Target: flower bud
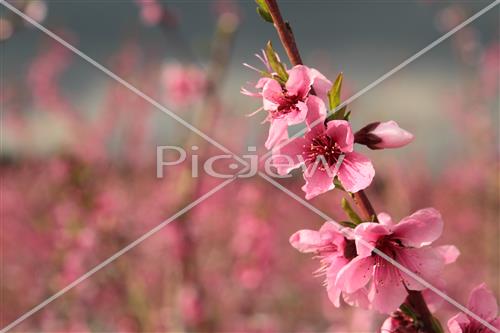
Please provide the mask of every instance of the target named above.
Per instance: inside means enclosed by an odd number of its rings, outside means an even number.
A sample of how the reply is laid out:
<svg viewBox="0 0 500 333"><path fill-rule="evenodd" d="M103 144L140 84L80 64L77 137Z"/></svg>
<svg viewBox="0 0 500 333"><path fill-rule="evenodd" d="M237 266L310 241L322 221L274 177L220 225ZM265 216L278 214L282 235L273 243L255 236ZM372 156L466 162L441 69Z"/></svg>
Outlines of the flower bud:
<svg viewBox="0 0 500 333"><path fill-rule="evenodd" d="M404 313L402 311L398 310L385 320L379 332L380 333L398 332L417 333L422 332L415 323L413 319Z"/></svg>
<svg viewBox="0 0 500 333"><path fill-rule="evenodd" d="M361 144L365 145L372 149L398 148L408 144L415 138L412 134L405 130L399 127L395 121L390 121L386 122L378 122L372 123L359 130L355 135L355 142Z"/></svg>

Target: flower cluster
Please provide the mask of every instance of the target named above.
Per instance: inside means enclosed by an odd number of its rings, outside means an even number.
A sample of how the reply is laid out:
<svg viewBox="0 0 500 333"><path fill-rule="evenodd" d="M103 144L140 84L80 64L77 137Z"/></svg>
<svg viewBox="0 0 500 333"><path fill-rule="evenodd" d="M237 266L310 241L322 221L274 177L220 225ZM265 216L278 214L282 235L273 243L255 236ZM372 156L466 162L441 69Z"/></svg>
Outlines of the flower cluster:
<svg viewBox="0 0 500 333"><path fill-rule="evenodd" d="M433 281L437 279L445 264L454 262L458 255L458 250L453 246L446 245L433 248L429 245L441 235L443 227L441 216L435 209L427 208L418 211L394 224L388 214L382 213L378 215L380 223L364 222L357 225L353 230L347 229L341 230L336 222L327 222L319 231L301 230L291 236L290 242L298 251L315 253L321 259L323 266L320 271L325 273L327 290L330 299L335 306L340 306L339 298L342 294L346 303L387 313L393 312L404 302L409 290L425 290L424 286L413 278L400 270L384 258L374 252L375 248L427 281Z"/></svg>
<svg viewBox="0 0 500 333"><path fill-rule="evenodd" d="M328 297L335 307L339 307L342 299L349 305L391 314L380 328L379 332L443 332L440 323L429 311L435 311L442 301L428 288L430 283L442 287L444 281L440 276L445 265L455 262L460 252L454 245L431 246L442 235L443 221L440 213L434 208L421 209L395 223L387 213L376 214L368 212L362 220L344 199L342 207L351 220L342 222L328 221L318 230L300 230L293 234L289 240L292 246L302 253L311 253L321 261L321 266L314 274L324 276ZM364 145L372 150L403 147L415 138L393 121L370 123L354 133L349 122L350 113L345 104L339 101L343 75L339 75L333 83L315 69L302 65L297 65L290 69L283 65L269 43L262 56L256 55L265 64L266 70L260 70L245 64L263 75L255 85L257 92L242 89L243 94L262 99L263 106L257 110L267 112L266 121L270 123L269 134L265 146L273 152L272 164L281 176L301 166L306 184L302 187L307 200L337 187L352 194L367 188L372 182L375 172L372 163L366 156L354 151L354 143ZM495 298L482 284L473 291L468 308L480 317L460 313L449 320L448 327L451 333L480 332L490 332L485 322L492 327L498 327L497 308ZM289 136L289 127L301 124L305 128L304 135ZM268 9L264 6L260 6L262 12Z"/></svg>
<svg viewBox="0 0 500 333"><path fill-rule="evenodd" d="M269 134L265 146L273 151L273 164L282 176L299 167L303 168L303 175L306 182L302 189L306 194L306 198L310 199L334 188L334 180L337 179L343 188L350 192L357 192L369 186L375 173L372 163L366 156L354 151L354 143L362 144L374 149L393 148L405 145L412 141L413 136L400 128L394 121L370 124L354 135L349 121L349 112L346 112L346 107L340 107L340 95L342 80L342 73L333 84L317 70L303 65L298 65L288 70L279 60L269 43L262 56L258 56L267 68L263 71L257 70L264 75L255 86L257 93L242 89L243 94L261 98L263 105L258 111L263 110L267 112L266 121L270 122ZM288 126L306 124L306 134L302 137L289 137Z"/></svg>

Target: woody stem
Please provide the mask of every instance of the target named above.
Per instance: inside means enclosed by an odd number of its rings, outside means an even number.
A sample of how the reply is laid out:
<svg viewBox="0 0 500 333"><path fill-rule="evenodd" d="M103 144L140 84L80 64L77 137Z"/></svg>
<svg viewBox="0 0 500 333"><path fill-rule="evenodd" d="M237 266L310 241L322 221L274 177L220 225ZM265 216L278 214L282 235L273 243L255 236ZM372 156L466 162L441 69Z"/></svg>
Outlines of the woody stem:
<svg viewBox="0 0 500 333"><path fill-rule="evenodd" d="M278 33L281 42L285 50L292 65L301 65L303 64L290 24L284 21L280 11L276 0L265 0L267 5L275 27ZM417 313L423 324L425 332L432 333L437 333L432 322L432 315L420 292L408 290L409 294L407 298L406 302L410 304ZM361 190L361 191L352 194L355 202L365 221L373 221L377 222L377 214L365 192Z"/></svg>

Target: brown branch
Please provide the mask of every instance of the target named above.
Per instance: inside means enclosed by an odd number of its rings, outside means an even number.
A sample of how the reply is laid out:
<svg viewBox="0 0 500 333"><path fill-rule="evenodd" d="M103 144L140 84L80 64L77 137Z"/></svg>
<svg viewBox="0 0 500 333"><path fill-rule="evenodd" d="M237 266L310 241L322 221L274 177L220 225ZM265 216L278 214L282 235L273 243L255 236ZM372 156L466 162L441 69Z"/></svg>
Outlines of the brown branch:
<svg viewBox="0 0 500 333"><path fill-rule="evenodd" d="M265 0L282 44L285 49L290 61L294 66L303 64L293 33L289 24L283 20L276 0ZM407 302L412 306L419 316L424 326L425 332L433 333L437 333L432 323L432 315L420 292L408 290ZM367 221L377 221L377 215L369 199L364 191L353 193L354 200L363 217Z"/></svg>
<svg viewBox="0 0 500 333"><path fill-rule="evenodd" d="M278 33L280 39L293 66L303 64L300 54L297 47L293 33L289 24L284 21L281 15L278 5L276 1L266 1L276 29Z"/></svg>
<svg viewBox="0 0 500 333"><path fill-rule="evenodd" d="M355 202L357 206L360 211L362 216L365 221L369 221L378 222L377 216L376 212L368 198L366 194L363 190L357 192L352 194Z"/></svg>
<svg viewBox="0 0 500 333"><path fill-rule="evenodd" d="M423 297L421 292L407 289L409 295L407 298L406 303L410 305L412 309L416 310L417 313L425 329L430 332L435 332L434 327L432 320L433 316L428 308L424 298Z"/></svg>

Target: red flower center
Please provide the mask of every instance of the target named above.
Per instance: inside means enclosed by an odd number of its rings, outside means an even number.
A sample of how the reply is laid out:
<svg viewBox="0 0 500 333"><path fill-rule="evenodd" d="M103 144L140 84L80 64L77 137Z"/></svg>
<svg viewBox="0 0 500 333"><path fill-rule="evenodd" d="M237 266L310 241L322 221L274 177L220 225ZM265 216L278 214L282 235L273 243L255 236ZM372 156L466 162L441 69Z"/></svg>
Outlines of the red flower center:
<svg viewBox="0 0 500 333"><path fill-rule="evenodd" d="M305 146L304 149L305 161L307 164L316 163L319 159L323 159L330 166L335 166L339 158L342 153L338 144L329 136L323 133L322 135L315 137L311 142L309 146ZM318 169L323 170L326 168L320 161L319 164Z"/></svg>
<svg viewBox="0 0 500 333"><path fill-rule="evenodd" d="M403 247L400 241L400 240L392 238L391 234L390 236L385 236L380 238L376 243L375 247L379 250L395 259L396 255L397 249Z"/></svg>
<svg viewBox="0 0 500 333"><path fill-rule="evenodd" d="M283 92L283 98L280 104L276 110L271 111L271 116L273 119L280 118L293 111L297 111L298 110L297 103L302 100L297 96L293 95L288 95L288 94L285 89Z"/></svg>

